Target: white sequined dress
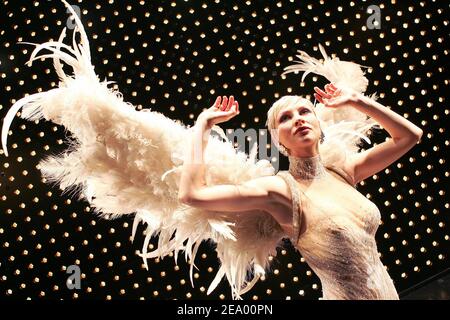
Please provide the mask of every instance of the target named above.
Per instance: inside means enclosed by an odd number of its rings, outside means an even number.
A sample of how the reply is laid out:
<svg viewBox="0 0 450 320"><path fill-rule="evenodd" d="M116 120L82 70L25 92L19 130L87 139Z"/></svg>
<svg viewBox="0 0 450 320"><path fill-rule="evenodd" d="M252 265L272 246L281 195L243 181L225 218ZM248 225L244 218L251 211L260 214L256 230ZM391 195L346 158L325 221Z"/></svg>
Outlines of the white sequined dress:
<svg viewBox="0 0 450 320"><path fill-rule="evenodd" d="M381 221L380 212L375 204L365 197L354 188L352 179L338 168L328 167L323 177L305 181L298 180L288 171L281 171L277 174L287 182L291 192L293 211L292 239L294 244L310 267L320 279L323 291L323 299L340 299L353 300L368 299L373 300L384 299L391 300L398 299L398 295L391 279L380 259L375 240L375 234Z"/></svg>

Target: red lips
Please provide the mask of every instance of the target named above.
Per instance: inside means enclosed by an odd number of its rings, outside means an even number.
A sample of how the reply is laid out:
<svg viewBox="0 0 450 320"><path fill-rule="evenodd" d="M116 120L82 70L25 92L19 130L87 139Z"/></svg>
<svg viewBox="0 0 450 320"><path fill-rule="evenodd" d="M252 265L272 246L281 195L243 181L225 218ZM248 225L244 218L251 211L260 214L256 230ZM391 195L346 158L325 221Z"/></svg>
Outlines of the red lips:
<svg viewBox="0 0 450 320"><path fill-rule="evenodd" d="M306 126L301 126L299 127L295 130L294 135L298 133L299 132L309 129L312 129Z"/></svg>

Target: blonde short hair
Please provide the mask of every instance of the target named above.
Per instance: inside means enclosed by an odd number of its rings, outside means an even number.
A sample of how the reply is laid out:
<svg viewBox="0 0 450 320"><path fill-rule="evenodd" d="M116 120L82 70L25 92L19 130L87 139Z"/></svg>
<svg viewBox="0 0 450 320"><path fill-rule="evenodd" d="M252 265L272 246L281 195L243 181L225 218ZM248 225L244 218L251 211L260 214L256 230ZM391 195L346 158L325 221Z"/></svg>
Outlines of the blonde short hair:
<svg viewBox="0 0 450 320"><path fill-rule="evenodd" d="M277 127L277 123L276 123L278 115L284 108L289 107L293 105L300 105L298 104L308 105L314 113L314 107L313 103L309 100L301 96L287 95L277 100L267 112L267 120L266 125L271 133Z"/></svg>

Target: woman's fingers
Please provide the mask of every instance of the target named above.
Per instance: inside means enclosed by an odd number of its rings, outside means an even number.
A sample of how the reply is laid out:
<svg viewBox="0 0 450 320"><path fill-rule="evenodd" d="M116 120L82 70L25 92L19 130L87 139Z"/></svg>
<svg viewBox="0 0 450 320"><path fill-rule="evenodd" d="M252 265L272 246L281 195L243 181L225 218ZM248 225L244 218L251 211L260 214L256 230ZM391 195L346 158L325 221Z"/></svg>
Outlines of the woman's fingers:
<svg viewBox="0 0 450 320"><path fill-rule="evenodd" d="M234 103L234 96L230 96L230 98L228 100L228 104L225 111L229 111L233 105Z"/></svg>
<svg viewBox="0 0 450 320"><path fill-rule="evenodd" d="M337 90L338 88L332 83L328 84L331 85L329 86L333 88L333 90Z"/></svg>
<svg viewBox="0 0 450 320"><path fill-rule="evenodd" d="M333 97L337 97L337 96L341 95L342 91L342 90L336 87L332 84L331 83L327 85L326 86L327 93L328 91Z"/></svg>
<svg viewBox="0 0 450 320"><path fill-rule="evenodd" d="M332 95L335 93L336 89L335 89L330 85L332 84L329 84L325 85L325 88L326 92Z"/></svg>
<svg viewBox="0 0 450 320"><path fill-rule="evenodd" d="M229 110L229 112L234 114L238 114L238 105L237 101L234 101L233 104Z"/></svg>
<svg viewBox="0 0 450 320"><path fill-rule="evenodd" d="M319 94L315 93L314 92L314 97L321 103L323 104L324 103L322 98Z"/></svg>
<svg viewBox="0 0 450 320"><path fill-rule="evenodd" d="M222 99L222 103L220 109L221 111L225 111L227 105L228 99L226 96L223 96Z"/></svg>
<svg viewBox="0 0 450 320"><path fill-rule="evenodd" d="M239 106L238 101L234 99L234 96L230 96L229 98L225 96L218 96L215 101L213 106L220 111L226 112L239 113Z"/></svg>
<svg viewBox="0 0 450 320"><path fill-rule="evenodd" d="M322 97L329 98L333 97L331 95L325 92L319 88L318 87L314 87L314 90Z"/></svg>
<svg viewBox="0 0 450 320"><path fill-rule="evenodd" d="M221 102L221 98L222 97L218 96L215 101L213 105L215 108L219 109L220 107Z"/></svg>

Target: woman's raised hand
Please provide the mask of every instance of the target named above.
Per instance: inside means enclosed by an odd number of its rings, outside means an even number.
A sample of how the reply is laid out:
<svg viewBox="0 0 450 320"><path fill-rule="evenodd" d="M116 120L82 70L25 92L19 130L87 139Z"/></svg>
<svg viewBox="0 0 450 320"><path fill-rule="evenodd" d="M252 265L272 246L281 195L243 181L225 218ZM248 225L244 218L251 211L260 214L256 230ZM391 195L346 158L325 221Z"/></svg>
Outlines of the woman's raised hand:
<svg viewBox="0 0 450 320"><path fill-rule="evenodd" d="M224 96L218 96L216 99L214 104L209 108L201 113L198 117L199 121L200 120L206 121L208 128L219 123L225 122L229 120L238 114L239 114L239 105L237 100L234 100L233 96L228 97Z"/></svg>
<svg viewBox="0 0 450 320"><path fill-rule="evenodd" d="M314 95L316 99L327 107L333 108L337 108L345 105L349 106L356 102L358 93L352 90L345 88L338 88L334 85L330 83L330 84L325 85L325 91L324 91L317 87L314 87L315 92Z"/></svg>

